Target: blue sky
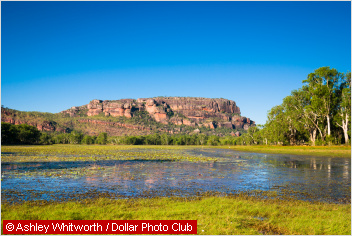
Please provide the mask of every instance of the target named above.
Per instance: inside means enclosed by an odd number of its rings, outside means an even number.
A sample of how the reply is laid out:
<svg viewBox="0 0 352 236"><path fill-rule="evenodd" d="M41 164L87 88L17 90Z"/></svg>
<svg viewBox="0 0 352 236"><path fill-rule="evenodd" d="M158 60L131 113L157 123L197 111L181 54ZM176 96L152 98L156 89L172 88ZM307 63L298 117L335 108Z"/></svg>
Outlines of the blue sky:
<svg viewBox="0 0 352 236"><path fill-rule="evenodd" d="M351 71L351 2L345 2L6 2L2 1L1 6L1 104L17 110L32 111L58 112L76 106L86 104L93 99L109 100L160 96L181 96L223 98L234 100L240 108L243 116L249 117L260 124L265 124L268 110L277 105L294 89L298 89L309 73L322 66L329 66L341 72Z"/></svg>

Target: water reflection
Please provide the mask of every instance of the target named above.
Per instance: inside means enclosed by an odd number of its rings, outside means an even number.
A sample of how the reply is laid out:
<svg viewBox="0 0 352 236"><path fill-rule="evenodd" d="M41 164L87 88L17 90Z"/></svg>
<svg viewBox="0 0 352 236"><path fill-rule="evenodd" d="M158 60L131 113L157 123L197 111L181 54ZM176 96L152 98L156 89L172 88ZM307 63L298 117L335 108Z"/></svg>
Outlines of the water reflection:
<svg viewBox="0 0 352 236"><path fill-rule="evenodd" d="M338 201L343 198L350 198L350 190L351 182L350 177L351 167L350 158L301 157L284 155L254 154L246 154L230 150L212 149L192 149L186 151L192 154L221 158L221 161L205 163L183 162L141 161L124 161L108 160L104 161L21 163L2 163L2 197L6 197L5 191L15 190L21 191L25 199L32 199L51 198L48 194L44 193L33 196L27 191L51 191L62 194L81 193L94 190L114 193L126 196L138 196L147 191L155 191L160 195L164 195L171 190L181 196L194 194L198 192L213 191L225 192L253 190L271 190L286 189L305 198L314 198L314 200L321 200Z"/></svg>
<svg viewBox="0 0 352 236"><path fill-rule="evenodd" d="M347 161L345 161L345 165L343 167L343 177L345 181L350 180L350 173L349 162Z"/></svg>

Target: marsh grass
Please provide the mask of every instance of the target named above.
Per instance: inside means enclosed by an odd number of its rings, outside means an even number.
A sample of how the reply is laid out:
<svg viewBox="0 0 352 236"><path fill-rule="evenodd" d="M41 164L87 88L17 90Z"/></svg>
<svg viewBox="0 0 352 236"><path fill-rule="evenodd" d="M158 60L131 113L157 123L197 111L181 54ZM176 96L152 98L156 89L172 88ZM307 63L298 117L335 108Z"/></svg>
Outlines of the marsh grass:
<svg viewBox="0 0 352 236"><path fill-rule="evenodd" d="M217 157L206 157L199 155L191 155L183 150L198 148L214 148L229 149L243 152L260 153L285 154L312 156L335 157L351 157L351 146L317 146L313 147L309 146L272 146L268 145L244 146L174 146L152 145L78 145L58 144L45 146L41 145L23 146L1 146L2 156L2 162L47 161L82 161L89 160L89 161L110 159L117 160L157 160L180 161L205 162L212 161L218 161ZM148 150L148 152L143 152L143 150Z"/></svg>
<svg viewBox="0 0 352 236"><path fill-rule="evenodd" d="M42 145L22 146L2 146L1 153L2 151L1 160L3 162L36 162L67 161L87 161L110 160L148 160L171 161L209 162L215 162L219 159L215 157L205 157L201 155L192 155L183 151L188 148L181 147L159 146L141 146L119 145L78 145L58 144L56 145L50 145L46 146Z"/></svg>
<svg viewBox="0 0 352 236"><path fill-rule="evenodd" d="M312 146L283 146L261 145L253 145L251 146L215 146L215 148L220 148L246 152L259 153L283 154L301 155L312 156L335 157L351 157L351 146Z"/></svg>
<svg viewBox="0 0 352 236"><path fill-rule="evenodd" d="M315 234L328 234L335 235L340 234L351 235L351 211L350 204L336 204L318 203L296 200L263 199L247 196L230 196L224 197L212 196L210 197L195 197L191 198L171 197L137 198L113 200L106 198L102 198L79 201L57 202L50 202L34 201L11 205L3 203L1 213L2 219L9 220L197 220L198 228L198 234L213 234L217 235L232 234Z"/></svg>

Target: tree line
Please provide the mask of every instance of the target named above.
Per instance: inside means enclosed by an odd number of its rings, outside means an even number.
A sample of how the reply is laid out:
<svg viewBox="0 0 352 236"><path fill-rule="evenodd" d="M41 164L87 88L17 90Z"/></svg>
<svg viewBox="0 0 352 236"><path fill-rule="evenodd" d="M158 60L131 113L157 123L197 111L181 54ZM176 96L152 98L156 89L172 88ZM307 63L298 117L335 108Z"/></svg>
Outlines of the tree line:
<svg viewBox="0 0 352 236"><path fill-rule="evenodd" d="M108 137L107 133L103 132L96 136L85 135L79 132L74 131L70 133L51 133L43 132L39 131L36 127L25 124L16 125L8 123L1 122L1 144L4 145L42 144L44 145L53 144L108 144Z"/></svg>
<svg viewBox="0 0 352 236"><path fill-rule="evenodd" d="M80 132L74 131L70 133L55 133L41 132L35 127L25 124L16 125L3 122L1 124L1 145L7 145L40 144L44 145L57 144L104 144L139 145L210 145L214 146L219 145L242 145L250 141L246 135L242 137L231 137L233 136L220 137L215 135L195 134L191 135L187 134L161 134L157 133L149 135L133 136L108 136L106 132L101 133L97 136L86 135Z"/></svg>
<svg viewBox="0 0 352 236"><path fill-rule="evenodd" d="M254 132L256 137L251 141L255 143L293 145L308 144L313 146L318 145L343 144L350 144L350 140L351 132L349 127L351 127L351 73L341 73L336 70L329 67L321 67L308 75L307 79L303 81L303 86L297 90L293 90L290 95L284 98L282 104L274 107L269 111L267 121L263 128Z"/></svg>
<svg viewBox="0 0 352 236"><path fill-rule="evenodd" d="M16 125L3 122L1 124L1 145L17 145L40 144L44 145L57 144L101 144L142 145L219 145L223 144L234 145L243 143L237 141L240 139L233 137L220 137L215 135L195 134L192 135L184 134L171 135L166 133L162 134L155 133L150 135L132 136L108 136L106 132L101 133L97 136L86 135L80 132L74 131L70 133L57 133L55 132L51 133L39 131L36 127L25 124Z"/></svg>

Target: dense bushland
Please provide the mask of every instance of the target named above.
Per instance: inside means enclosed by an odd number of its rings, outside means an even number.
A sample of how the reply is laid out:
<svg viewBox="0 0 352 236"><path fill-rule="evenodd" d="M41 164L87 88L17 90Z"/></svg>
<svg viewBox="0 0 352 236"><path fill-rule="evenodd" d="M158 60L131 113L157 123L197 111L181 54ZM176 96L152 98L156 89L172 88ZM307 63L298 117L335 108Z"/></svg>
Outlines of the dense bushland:
<svg viewBox="0 0 352 236"><path fill-rule="evenodd" d="M41 132L35 127L26 124L16 125L2 122L2 135L1 144L5 145L26 144L102 144L116 144L139 145L212 145L214 146L222 144L231 145L242 144L242 137L235 139L237 138L229 136L227 137L219 137L215 135L208 136L204 134L195 134L191 135L185 134L172 135L164 133L165 134L157 134L138 136L108 136L106 132L101 133L97 136L84 135L83 133L72 131L71 133L45 132Z"/></svg>
<svg viewBox="0 0 352 236"><path fill-rule="evenodd" d="M3 122L1 124L1 144L4 145L32 144L88 144L107 144L107 140L108 138L107 133L102 133L97 136L93 136L85 135L79 132L73 131L71 133L47 132L43 132L39 131L36 127L25 124L16 125Z"/></svg>
<svg viewBox="0 0 352 236"><path fill-rule="evenodd" d="M327 145L344 143L349 145L351 133L350 129L351 125L351 73L341 73L336 70L329 67L321 67L308 75L307 79L303 81L303 85L300 89L292 91L290 96L285 97L282 104L274 107L269 111L267 122L261 130L254 129L250 132L251 140L249 144L259 144L257 143L270 144L299 145L308 143L313 146L318 145Z"/></svg>
<svg viewBox="0 0 352 236"><path fill-rule="evenodd" d="M40 143L40 139L42 135L41 132L35 127L26 124L16 125L11 124L2 122L1 125L1 144L36 144ZM43 134L44 137L46 135L44 134Z"/></svg>

